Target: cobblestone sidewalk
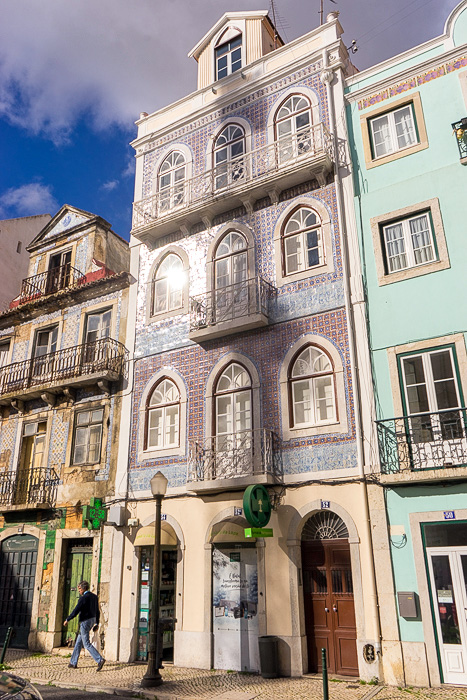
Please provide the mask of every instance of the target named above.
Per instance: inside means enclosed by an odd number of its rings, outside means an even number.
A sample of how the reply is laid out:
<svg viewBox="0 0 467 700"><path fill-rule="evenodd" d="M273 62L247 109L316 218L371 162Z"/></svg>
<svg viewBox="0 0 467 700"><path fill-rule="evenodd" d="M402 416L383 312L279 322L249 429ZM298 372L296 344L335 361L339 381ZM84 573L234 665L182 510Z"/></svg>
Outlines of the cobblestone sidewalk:
<svg viewBox="0 0 467 700"><path fill-rule="evenodd" d="M96 673L96 664L88 657L81 657L79 666L76 670L68 668L69 658L57 655L35 654L13 650L8 650L6 661L12 672L38 683L100 691L111 694L116 694L131 691L141 697L156 698L160 700L199 700L203 698L215 700L322 700L322 684L319 677L313 676L293 678L263 679L260 675L214 670L210 671L166 666L162 671L163 685L153 690L141 690L139 683L145 671L145 665L108 662L100 673ZM339 681L331 679L329 685L330 700L408 700L467 700L467 689L448 686L427 689L413 688L400 689L391 687L361 684L357 681Z"/></svg>

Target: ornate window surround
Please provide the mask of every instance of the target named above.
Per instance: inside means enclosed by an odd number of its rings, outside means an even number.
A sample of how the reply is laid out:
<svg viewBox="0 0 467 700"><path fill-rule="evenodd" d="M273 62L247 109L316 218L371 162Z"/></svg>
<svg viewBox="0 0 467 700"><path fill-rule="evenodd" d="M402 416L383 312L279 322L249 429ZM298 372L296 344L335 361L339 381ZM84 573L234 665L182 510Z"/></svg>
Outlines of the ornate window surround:
<svg viewBox="0 0 467 700"><path fill-rule="evenodd" d="M187 392L185 383L180 374L168 368L161 368L151 379L146 386L141 397L138 413L138 419L139 423L138 432L138 462L170 456L186 455L187 417ZM180 398L179 439L179 446L165 449L145 448L145 442L147 426L147 415L148 401L149 397L156 386L164 377L174 382L179 390Z"/></svg>
<svg viewBox="0 0 467 700"><path fill-rule="evenodd" d="M291 346L287 352L281 365L279 376L282 434L283 440L289 440L297 438L333 433L348 433L346 397L345 392L344 367L339 353L334 345L324 337L312 334L308 334L303 336ZM326 424L295 428L292 423L293 410L291 402L290 385L290 373L293 363L300 352L310 345L315 346L329 357L333 366L336 414L335 420Z"/></svg>
<svg viewBox="0 0 467 700"><path fill-rule="evenodd" d="M236 231L240 233L246 238L247 244L247 280L254 278L256 274L256 268L255 241L253 233L249 227L236 221L232 221L225 224L220 227L210 244L207 252L206 265L206 291L214 291L215 275L215 255L217 247L224 236L231 231Z"/></svg>
<svg viewBox="0 0 467 700"><path fill-rule="evenodd" d="M304 85L299 84L285 90L277 95L277 99L271 107L269 111L267 122L267 127L268 143L273 144L276 138L276 118L277 114L287 99L294 95L307 97L310 102L311 118L311 125L315 125L321 122L319 98L316 92L312 89Z"/></svg>
<svg viewBox="0 0 467 700"><path fill-rule="evenodd" d="M162 150L154 164L152 171L152 194L156 194L158 191L159 176L161 165L170 154L175 151L179 151L184 156L185 160L186 173L185 182L189 181L193 175L193 155L191 149L185 144L175 142L177 143L172 143Z"/></svg>
<svg viewBox="0 0 467 700"><path fill-rule="evenodd" d="M252 149L252 131L250 122L246 118L238 116L232 116L225 119L208 138L206 150L206 170L213 170L215 167L215 163L214 156L216 140L223 130L230 125L235 125L240 127L244 130L245 148L245 157L247 158Z"/></svg>
<svg viewBox="0 0 467 700"><path fill-rule="evenodd" d="M146 324L158 322L164 319L189 313L189 260L187 252L182 248L178 246L169 246L159 253L151 265L146 284ZM186 277L182 291L182 304L179 308L152 315L152 305L153 285L154 277L159 266L169 254L173 254L181 259L183 266L183 270Z"/></svg>
<svg viewBox="0 0 467 700"><path fill-rule="evenodd" d="M258 429L262 426L260 397L261 389L259 375L258 371L255 365L246 355L236 352L229 352L218 361L211 371L207 381L205 397L206 404L205 421L205 437L208 438L215 436L216 432L216 413L215 406L216 392L215 392L218 380L223 371L234 362L244 367L249 374L251 381L252 411L252 423L253 429Z"/></svg>
<svg viewBox="0 0 467 700"><path fill-rule="evenodd" d="M330 215L325 205L317 199L312 197L297 197L283 212L277 220L274 230L274 252L276 271L276 283L278 287L293 282L315 276L332 273L334 270L332 239L332 228ZM295 211L302 207L307 207L316 211L321 220L321 225L322 247L324 255L324 263L311 268L285 275L285 262L283 258L283 240L282 233L287 220Z"/></svg>

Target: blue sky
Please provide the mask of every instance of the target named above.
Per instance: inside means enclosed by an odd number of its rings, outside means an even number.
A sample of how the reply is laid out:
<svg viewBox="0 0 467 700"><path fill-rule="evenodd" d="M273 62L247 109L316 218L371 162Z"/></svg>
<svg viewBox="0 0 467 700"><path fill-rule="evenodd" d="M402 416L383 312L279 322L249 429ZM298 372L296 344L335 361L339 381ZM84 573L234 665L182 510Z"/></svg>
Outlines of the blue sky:
<svg viewBox="0 0 467 700"><path fill-rule="evenodd" d="M186 54L224 12L270 8L270 0L58 0L1 0L0 53L0 219L44 213L54 214L65 202L92 212L108 220L119 235L129 238L134 168L133 151L129 143L136 133L134 122L142 111L152 112L196 89L196 64ZM325 13L338 8L347 46L355 38L360 49L353 59L356 66L362 69L442 33L447 15L457 5L456 0L339 0L336 4L325 0ZM285 40L291 40L318 25L319 0L274 0L279 31Z"/></svg>

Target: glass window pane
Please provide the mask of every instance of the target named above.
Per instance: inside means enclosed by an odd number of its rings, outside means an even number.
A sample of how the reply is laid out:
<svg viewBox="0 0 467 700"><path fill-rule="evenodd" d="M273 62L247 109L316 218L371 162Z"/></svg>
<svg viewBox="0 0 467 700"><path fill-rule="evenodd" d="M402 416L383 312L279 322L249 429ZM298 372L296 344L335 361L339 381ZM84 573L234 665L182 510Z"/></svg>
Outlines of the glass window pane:
<svg viewBox="0 0 467 700"><path fill-rule="evenodd" d="M432 560L435 589L435 606L438 611L443 642L450 645L461 645L461 638L458 617L457 601L455 599L449 559L449 555L439 555L437 556L432 556Z"/></svg>
<svg viewBox="0 0 467 700"><path fill-rule="evenodd" d="M92 412L91 418L92 422L97 422L102 421L103 417L103 409L99 409Z"/></svg>
<svg viewBox="0 0 467 700"><path fill-rule="evenodd" d="M331 375L325 377L319 377L314 380L315 390L316 411L317 421L326 421L334 419L334 407L333 384Z"/></svg>
<svg viewBox="0 0 467 700"><path fill-rule="evenodd" d="M305 381L300 381L294 382L292 386L293 396L294 418L294 425L307 424L311 424L311 401L310 380Z"/></svg>
<svg viewBox="0 0 467 700"><path fill-rule="evenodd" d="M435 383L435 388L437 404L437 409L442 410L459 406L458 401L455 380L443 380Z"/></svg>
<svg viewBox="0 0 467 700"><path fill-rule="evenodd" d="M411 106L409 105L394 112L393 115L396 131L398 143L398 148L401 149L416 143L415 132Z"/></svg>
<svg viewBox="0 0 467 700"><path fill-rule="evenodd" d="M87 412L81 412L77 414L77 424L80 425L85 425L89 424L90 412L86 411Z"/></svg>
<svg viewBox="0 0 467 700"><path fill-rule="evenodd" d="M448 350L440 352L432 353L431 352L430 357L434 381L444 379L453 378L454 376L453 368L451 358L451 354Z"/></svg>
<svg viewBox="0 0 467 700"><path fill-rule="evenodd" d="M149 412L148 446L154 447L158 447L162 445L162 417L163 409L159 408L160 409L154 409Z"/></svg>
<svg viewBox="0 0 467 700"><path fill-rule="evenodd" d="M370 125L372 133L373 146L375 157L380 157L392 152L393 148L392 147L388 115L384 115L384 116L371 120Z"/></svg>
<svg viewBox="0 0 467 700"><path fill-rule="evenodd" d="M284 241L285 251L285 260L286 274L290 274L299 271L303 268L301 250L302 252L301 243L301 234L299 235L287 237Z"/></svg>

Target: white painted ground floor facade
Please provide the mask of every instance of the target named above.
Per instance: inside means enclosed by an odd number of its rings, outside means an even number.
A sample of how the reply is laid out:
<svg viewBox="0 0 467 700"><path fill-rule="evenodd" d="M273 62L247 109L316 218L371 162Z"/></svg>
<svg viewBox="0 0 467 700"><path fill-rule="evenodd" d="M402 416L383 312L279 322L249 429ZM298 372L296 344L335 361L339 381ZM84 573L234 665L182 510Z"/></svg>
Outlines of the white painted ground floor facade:
<svg viewBox="0 0 467 700"><path fill-rule="evenodd" d="M267 635L278 636L279 674L296 676L321 667L321 648L327 648L330 671L369 680L380 675L379 633L371 542L369 536L365 488L362 483L351 481L332 485L313 484L271 489L276 496L269 527L273 528L273 537L254 540L245 538L244 529L249 526L244 516L241 491L200 497L168 493L162 504L162 549L161 618L175 618L174 628L164 633L164 655L178 666L204 668L219 668L259 671L258 638ZM154 500L129 503L132 518L138 519L137 527L112 528L112 563L109 617L106 646L106 658L124 661L145 659L154 530Z"/></svg>

